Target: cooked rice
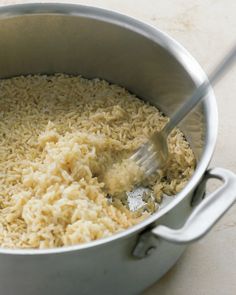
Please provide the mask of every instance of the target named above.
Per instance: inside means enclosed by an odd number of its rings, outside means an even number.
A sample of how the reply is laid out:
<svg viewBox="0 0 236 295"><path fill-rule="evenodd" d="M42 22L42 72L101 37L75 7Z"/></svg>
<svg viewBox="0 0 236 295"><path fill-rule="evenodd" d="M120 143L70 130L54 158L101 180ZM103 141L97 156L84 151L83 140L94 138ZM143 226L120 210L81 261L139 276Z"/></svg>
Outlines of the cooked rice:
<svg viewBox="0 0 236 295"><path fill-rule="evenodd" d="M123 172L119 171L119 182L108 183L106 179L110 177L108 172L112 165L126 158L155 131L162 129L168 120L156 108L145 103L122 88L98 79L90 80L59 74L53 76L39 75L6 79L0 81L0 198L0 246L11 248L50 248L87 242L112 235L142 221L150 212L144 210L141 216L131 212L118 201L113 203L106 197L110 188L125 185ZM169 138L170 161L160 180L155 176L149 179L149 186L153 189L157 201L160 202L163 194L174 195L182 189L193 173L195 160L192 150L180 131L176 128Z"/></svg>

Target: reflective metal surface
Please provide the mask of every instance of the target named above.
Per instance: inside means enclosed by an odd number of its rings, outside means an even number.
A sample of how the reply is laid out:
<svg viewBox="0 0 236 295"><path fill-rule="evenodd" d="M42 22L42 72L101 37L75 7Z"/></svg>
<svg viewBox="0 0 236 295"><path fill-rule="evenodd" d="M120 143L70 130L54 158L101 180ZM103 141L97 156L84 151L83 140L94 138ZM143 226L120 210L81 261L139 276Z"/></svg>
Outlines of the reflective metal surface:
<svg viewBox="0 0 236 295"><path fill-rule="evenodd" d="M188 95L195 86L205 79L205 75L194 59L177 43L169 37L156 29L129 17L101 9L77 5L61 4L29 4L4 7L0 8L0 77L3 78L24 74L64 72L70 74L80 74L88 78L99 77L123 86L145 100L159 107L167 114L171 114ZM192 211L191 204L192 194L208 166L215 145L217 128L217 114L214 96L211 90L208 96L198 109L193 112L182 124L182 128L191 144L199 161L194 175L182 192L159 211L141 223L125 231L108 238L81 245L47 250L20 250L0 249L0 294L9 295L27 295L102 294L138 294L145 288L159 278L174 264L185 249L185 245L176 245L160 239L154 246L155 250L146 259L137 259L132 254L140 232L158 224L174 228L181 227Z"/></svg>

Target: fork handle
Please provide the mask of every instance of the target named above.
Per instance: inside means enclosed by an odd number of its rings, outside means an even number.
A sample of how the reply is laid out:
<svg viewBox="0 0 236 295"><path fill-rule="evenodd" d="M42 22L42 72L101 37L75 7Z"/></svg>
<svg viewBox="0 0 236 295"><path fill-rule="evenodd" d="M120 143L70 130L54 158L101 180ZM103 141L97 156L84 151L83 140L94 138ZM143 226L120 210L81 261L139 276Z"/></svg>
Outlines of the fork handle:
<svg viewBox="0 0 236 295"><path fill-rule="evenodd" d="M197 87L193 93L178 109L170 119L162 131L167 137L169 134L186 116L201 100L207 93L211 85L215 84L218 80L218 79L222 77L225 72L232 66L236 59L236 45L234 45L234 46L227 55L216 67L209 76L209 79L204 81L201 85Z"/></svg>

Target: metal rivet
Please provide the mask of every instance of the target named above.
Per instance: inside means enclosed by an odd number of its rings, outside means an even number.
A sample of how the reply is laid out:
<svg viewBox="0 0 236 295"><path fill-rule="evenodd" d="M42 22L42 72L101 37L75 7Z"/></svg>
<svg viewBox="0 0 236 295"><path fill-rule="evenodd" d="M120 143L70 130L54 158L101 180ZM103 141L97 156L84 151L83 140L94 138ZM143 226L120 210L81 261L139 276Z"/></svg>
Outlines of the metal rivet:
<svg viewBox="0 0 236 295"><path fill-rule="evenodd" d="M150 255L153 253L156 248L157 247L151 246L153 247L150 247L146 250L145 255L149 256Z"/></svg>

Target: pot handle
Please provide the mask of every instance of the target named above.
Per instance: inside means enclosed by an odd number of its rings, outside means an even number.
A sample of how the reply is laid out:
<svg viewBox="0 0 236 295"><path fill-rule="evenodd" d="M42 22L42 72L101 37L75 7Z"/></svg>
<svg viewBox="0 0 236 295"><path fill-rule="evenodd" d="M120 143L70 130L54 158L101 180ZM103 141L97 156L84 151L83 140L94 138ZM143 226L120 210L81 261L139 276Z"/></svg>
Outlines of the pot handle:
<svg viewBox="0 0 236 295"><path fill-rule="evenodd" d="M168 241L180 244L187 244L199 239L206 234L221 217L234 203L236 200L236 175L230 171L222 168L213 168L215 169L208 170L205 175L203 181L204 185L209 178L218 179L223 181L223 185L215 191L211 193L204 199L196 207L191 214L182 228L178 229L172 229L162 225L160 225L152 229L152 233L153 235Z"/></svg>

